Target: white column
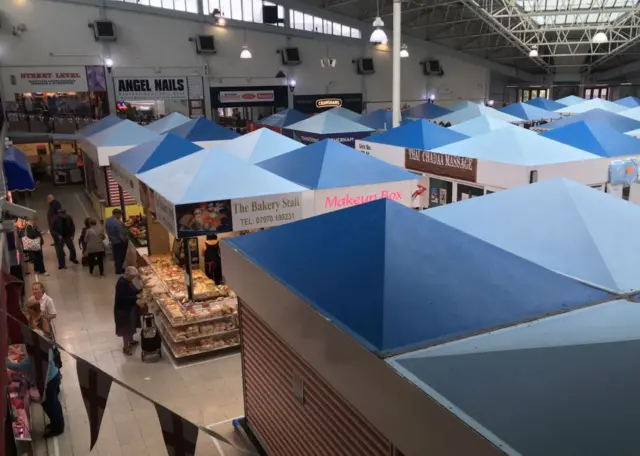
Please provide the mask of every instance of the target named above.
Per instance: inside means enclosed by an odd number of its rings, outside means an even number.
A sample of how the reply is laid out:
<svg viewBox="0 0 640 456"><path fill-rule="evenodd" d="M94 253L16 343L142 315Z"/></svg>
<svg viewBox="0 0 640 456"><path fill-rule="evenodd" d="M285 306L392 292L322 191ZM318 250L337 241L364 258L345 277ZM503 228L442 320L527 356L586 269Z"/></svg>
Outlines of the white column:
<svg viewBox="0 0 640 456"><path fill-rule="evenodd" d="M393 29L392 52L393 65L392 80L392 117L393 127L396 127L400 125L401 113L400 109L401 105L401 69L400 65L401 33L401 4L400 0L393 0Z"/></svg>

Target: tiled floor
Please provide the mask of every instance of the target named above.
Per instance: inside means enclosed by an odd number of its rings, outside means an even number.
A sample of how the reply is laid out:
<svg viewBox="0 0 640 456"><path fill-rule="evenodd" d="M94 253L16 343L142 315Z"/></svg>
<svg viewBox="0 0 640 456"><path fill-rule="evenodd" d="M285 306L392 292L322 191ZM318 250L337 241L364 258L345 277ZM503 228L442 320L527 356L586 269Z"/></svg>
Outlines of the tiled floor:
<svg viewBox="0 0 640 456"><path fill-rule="evenodd" d="M69 265L67 270L58 271L50 238L45 235L45 264L51 276L37 278L46 285L48 294L54 299L58 314L56 321L57 340L64 348L96 365L124 383L198 424L207 426L231 438L235 438L230 421L243 413L240 358L238 353L188 366L176 367L166 355L158 363L142 363L138 351L131 358L121 354L121 340L115 336L112 312L115 277L112 264L107 264L107 277L90 276L87 269L77 265ZM63 353L63 383L61 396L67 422L66 432L59 438L46 442L39 438L43 428L41 410L36 407L36 455L65 456L97 455L102 456L163 456L167 454L163 444L160 429L153 405L147 401L117 385L113 384L99 439L93 451L89 452L89 436L88 421L79 389L74 360ZM55 189L57 197L74 218L79 233L90 206L80 188ZM224 444L215 442L205 434L200 432L197 455L232 456L243 454ZM35 191L29 205L38 211L40 218L45 219L46 189Z"/></svg>

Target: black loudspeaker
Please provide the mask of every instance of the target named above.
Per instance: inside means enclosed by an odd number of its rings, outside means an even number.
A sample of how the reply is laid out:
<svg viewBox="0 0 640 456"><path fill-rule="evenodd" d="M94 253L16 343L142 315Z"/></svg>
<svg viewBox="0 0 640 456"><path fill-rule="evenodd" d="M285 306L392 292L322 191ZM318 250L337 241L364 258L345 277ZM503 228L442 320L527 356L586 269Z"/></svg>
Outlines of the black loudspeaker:
<svg viewBox="0 0 640 456"><path fill-rule="evenodd" d="M263 23L268 24L277 24L280 22L278 18L278 7L274 5L263 5Z"/></svg>

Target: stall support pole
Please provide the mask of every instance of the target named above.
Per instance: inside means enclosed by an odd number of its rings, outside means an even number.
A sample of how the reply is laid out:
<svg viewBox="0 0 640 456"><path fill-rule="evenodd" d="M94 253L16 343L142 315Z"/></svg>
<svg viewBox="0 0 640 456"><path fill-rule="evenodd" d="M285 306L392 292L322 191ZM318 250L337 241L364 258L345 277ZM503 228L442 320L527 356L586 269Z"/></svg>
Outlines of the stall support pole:
<svg viewBox="0 0 640 456"><path fill-rule="evenodd" d="M400 0L393 0L393 26L392 59L392 122L394 128L400 126L401 113L400 109L401 87L401 69L400 64L401 36L401 4Z"/></svg>
<svg viewBox="0 0 640 456"><path fill-rule="evenodd" d="M189 302L193 302L192 264L190 244L190 239L186 237L183 241L183 246L185 258L185 281L187 288L188 298Z"/></svg>
<svg viewBox="0 0 640 456"><path fill-rule="evenodd" d="M126 213L126 208L124 199L124 195L123 188L118 184L119 195L120 207L122 211L123 215L123 222L125 222L127 218Z"/></svg>

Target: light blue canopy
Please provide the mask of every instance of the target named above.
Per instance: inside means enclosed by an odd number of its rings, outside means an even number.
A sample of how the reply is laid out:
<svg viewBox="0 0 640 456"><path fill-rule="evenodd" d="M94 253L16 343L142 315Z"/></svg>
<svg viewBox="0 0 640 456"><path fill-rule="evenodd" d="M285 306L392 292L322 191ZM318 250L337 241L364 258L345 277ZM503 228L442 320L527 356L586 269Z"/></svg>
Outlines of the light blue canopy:
<svg viewBox="0 0 640 456"><path fill-rule="evenodd" d="M292 124L303 120L308 118L309 116L294 109L285 109L266 118L262 120L257 122L257 123L261 125L265 125L282 128L287 127Z"/></svg>
<svg viewBox="0 0 640 456"><path fill-rule="evenodd" d="M491 116L505 121L514 123L521 122L521 119L512 115L498 111L496 109L481 105L473 104L473 105L433 119L433 122L457 124L482 116Z"/></svg>
<svg viewBox="0 0 640 456"><path fill-rule="evenodd" d="M333 140L326 139L321 141L275 157L257 164L262 168L298 184L311 189L325 189L412 180L417 179L416 175L402 168L392 165Z"/></svg>
<svg viewBox="0 0 640 456"><path fill-rule="evenodd" d="M134 175L148 171L152 169L166 164L195 152L202 150L202 148L188 141L169 133L159 136L149 141L145 142L114 156L110 157L110 162L115 162Z"/></svg>
<svg viewBox="0 0 640 456"><path fill-rule="evenodd" d="M222 150L230 154L238 157L250 163L254 164L277 156L290 151L303 147L303 144L267 128L261 128L257 130L234 139L218 146Z"/></svg>
<svg viewBox="0 0 640 456"><path fill-rule="evenodd" d="M335 115L338 115L352 121L357 122L361 115L361 114L355 112L345 108L341 107L334 107L324 112L330 112Z"/></svg>
<svg viewBox="0 0 640 456"><path fill-rule="evenodd" d="M509 114L524 120L536 121L543 120L553 120L561 118L559 114L531 105L524 103L514 103L498 110L500 111Z"/></svg>
<svg viewBox="0 0 640 456"><path fill-rule="evenodd" d="M84 138L90 143L97 148L106 147L133 146L157 137L158 134L145 128L138 124L127 120L122 120L105 129Z"/></svg>
<svg viewBox="0 0 640 456"><path fill-rule="evenodd" d="M527 101L524 103L544 109L548 111L554 111L559 108L563 107L563 105L555 101L545 98L541 97L537 97Z"/></svg>
<svg viewBox="0 0 640 456"><path fill-rule="evenodd" d="M492 116L480 116L462 123L449 127L449 130L455 131L471 137L508 127L515 128L520 128L510 123Z"/></svg>
<svg viewBox="0 0 640 456"><path fill-rule="evenodd" d="M456 143L437 148L432 151L445 154L480 159L517 165L532 166L600 158L595 155L541 136L534 132L523 128L503 128Z"/></svg>
<svg viewBox="0 0 640 456"><path fill-rule="evenodd" d="M398 351L425 346L550 314L560 313L573 308L608 299L610 294L585 285L518 257L388 199L378 200L252 234L233 238L225 241L263 271L286 287L368 349L382 357Z"/></svg>
<svg viewBox="0 0 640 456"><path fill-rule="evenodd" d="M464 100L447 107L448 110L453 111L458 111L471 107L479 106L479 104L471 101Z"/></svg>
<svg viewBox="0 0 640 456"><path fill-rule="evenodd" d="M616 157L632 155L640 155L640 140L634 137L617 131L606 125L589 122L581 121L566 126L545 131L540 135L602 157Z"/></svg>
<svg viewBox="0 0 640 456"><path fill-rule="evenodd" d="M640 224L640 207L605 193L565 179L555 179L495 193L490 195L424 211L424 214L549 269L617 293L624 293L640 290L640 238L637 234L637 228Z"/></svg>
<svg viewBox="0 0 640 456"><path fill-rule="evenodd" d="M359 123L375 130L380 130L384 131L393 128L393 116L391 111L384 109L379 109L370 113L362 115L358 120L358 124ZM407 117L403 115L407 112L405 111L401 117L400 123L403 123L407 121Z"/></svg>
<svg viewBox="0 0 640 456"><path fill-rule="evenodd" d="M635 120L640 121L640 106L628 109L619 113L618 114L622 116L630 118Z"/></svg>
<svg viewBox="0 0 640 456"><path fill-rule="evenodd" d="M375 131L373 129L358 123L339 114L335 110L340 108L334 108L291 125L286 129L291 130L317 134L353 133L358 132L364 132Z"/></svg>
<svg viewBox="0 0 640 456"><path fill-rule="evenodd" d="M627 110L628 108L624 106L605 100L598 98L592 98L594 99L587 100L558 109L555 111L564 114L580 114L595 109L600 109L614 113L618 113Z"/></svg>
<svg viewBox="0 0 640 456"><path fill-rule="evenodd" d="M422 150L431 150L438 147L455 142L464 140L469 138L465 135L424 120L415 120L417 121L408 122L398 127L364 138L364 141Z"/></svg>
<svg viewBox="0 0 640 456"><path fill-rule="evenodd" d="M305 191L306 189L225 152L216 147L212 147L192 154L138 175L139 180L143 182L175 205L268 195Z"/></svg>
<svg viewBox="0 0 640 456"><path fill-rule="evenodd" d="M81 129L76 132L76 136L80 138L85 138L95 134L108 128L124 120L114 115L109 115Z"/></svg>
<svg viewBox="0 0 640 456"><path fill-rule="evenodd" d="M177 112L174 112L147 125L146 128L158 133L165 133L173 128L183 124L191 120L187 117Z"/></svg>
<svg viewBox="0 0 640 456"><path fill-rule="evenodd" d="M565 106L569 106L583 102L586 99L573 95L571 95L554 101L561 104Z"/></svg>
<svg viewBox="0 0 640 456"><path fill-rule="evenodd" d="M238 133L213 122L203 117L190 120L169 130L168 131L182 138L192 142L197 142L220 141L229 140L240 136Z"/></svg>
<svg viewBox="0 0 640 456"><path fill-rule="evenodd" d="M444 108L436 104L432 103L424 103L412 107L406 110L402 111L402 115L408 118L415 119L432 119L452 112L451 109Z"/></svg>
<svg viewBox="0 0 640 456"><path fill-rule="evenodd" d="M640 107L640 98L639 98L632 96L628 96L623 98L616 101L614 102L628 108L633 108Z"/></svg>
<svg viewBox="0 0 640 456"><path fill-rule="evenodd" d="M574 115L545 124L540 128L549 129L562 127L574 123L582 121L587 121L591 123L596 123L606 125L620 132L628 132L640 128L640 120L636 120L622 115L623 113L618 114L600 109L594 109L583 113Z"/></svg>

